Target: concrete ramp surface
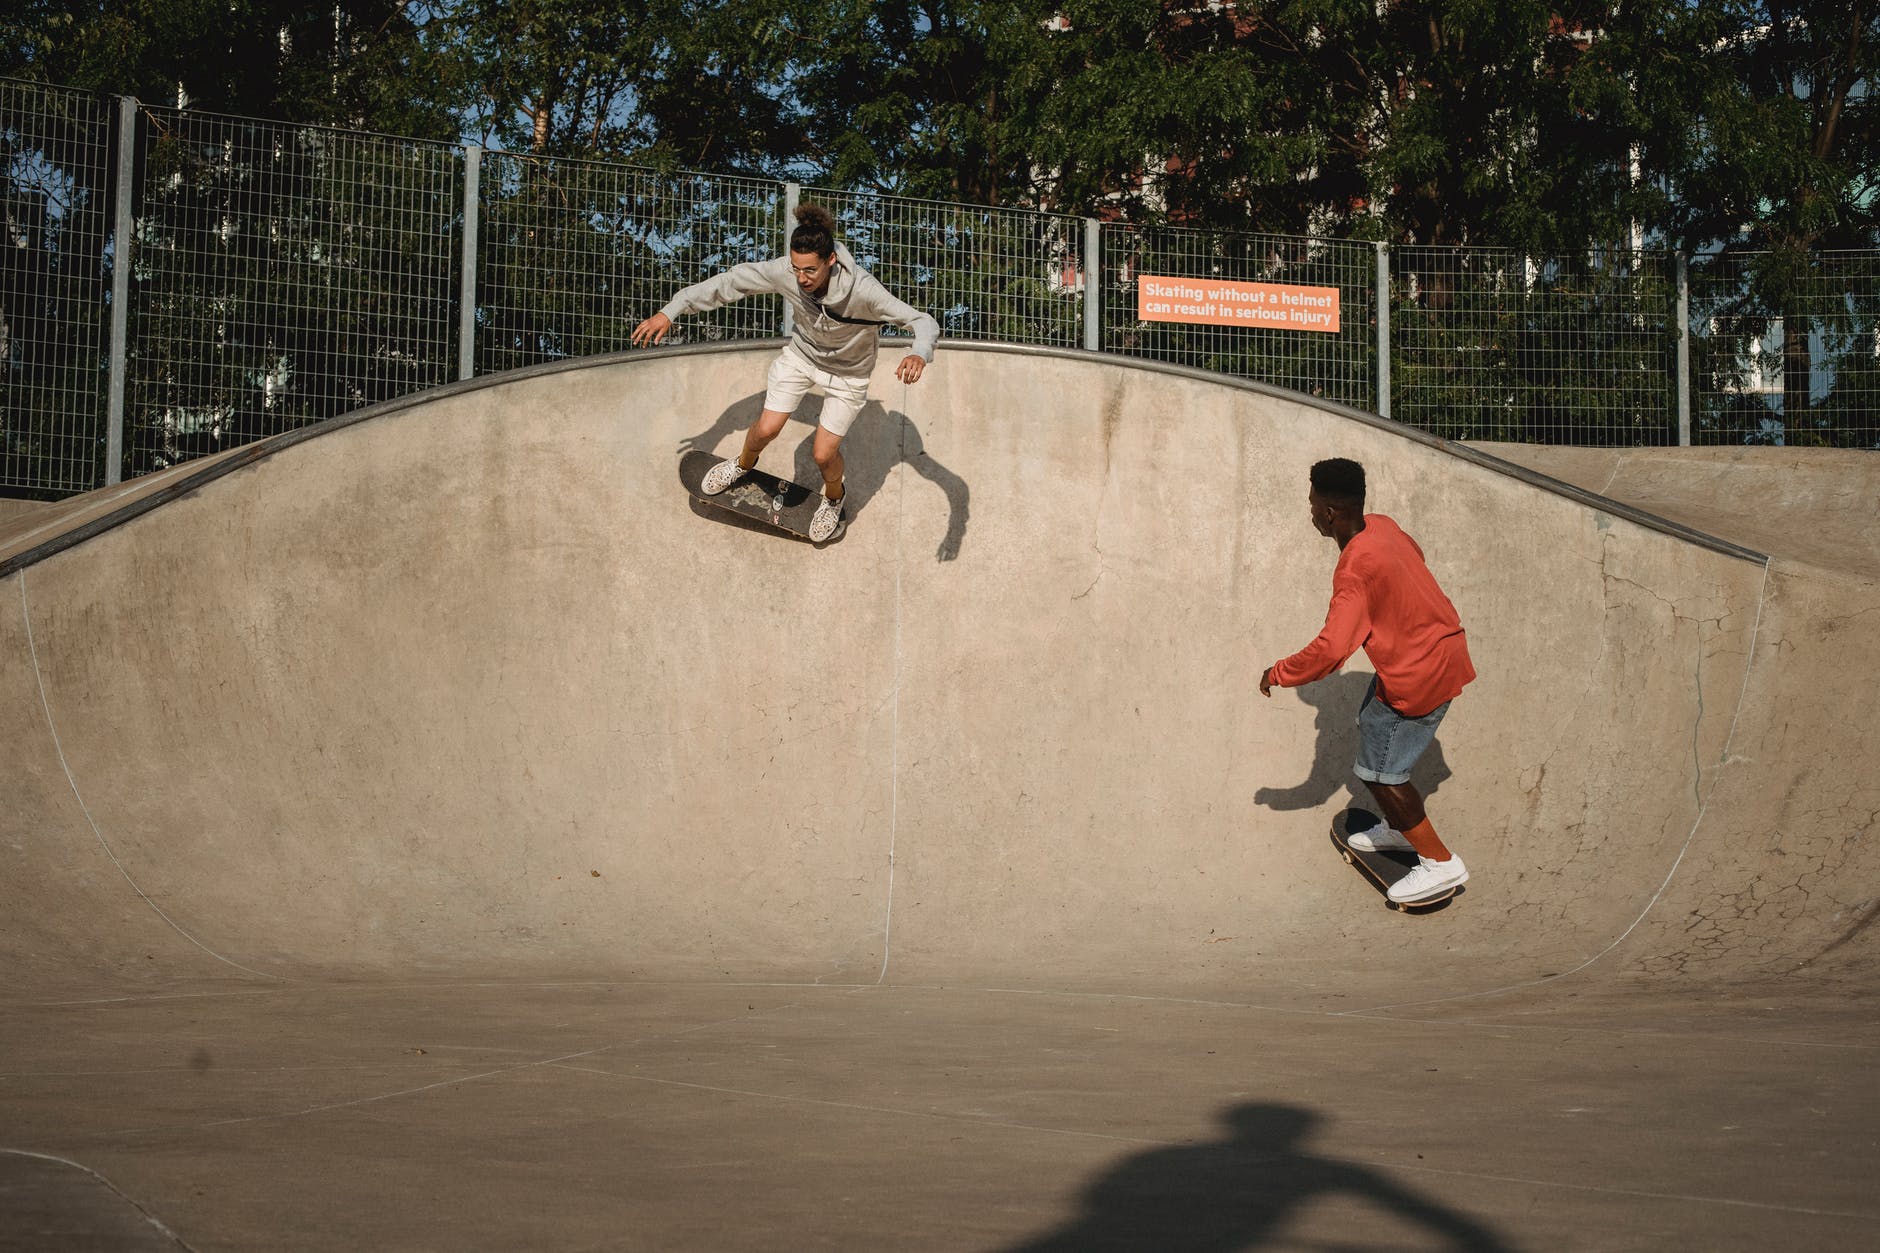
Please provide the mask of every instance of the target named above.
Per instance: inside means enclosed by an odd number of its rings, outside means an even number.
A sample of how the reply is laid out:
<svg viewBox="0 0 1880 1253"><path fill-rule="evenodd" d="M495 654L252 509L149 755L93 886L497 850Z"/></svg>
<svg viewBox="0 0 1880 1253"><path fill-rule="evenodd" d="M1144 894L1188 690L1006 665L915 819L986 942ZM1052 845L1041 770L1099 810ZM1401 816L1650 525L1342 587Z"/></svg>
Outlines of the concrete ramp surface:
<svg viewBox="0 0 1880 1253"><path fill-rule="evenodd" d="M840 540L817 548L690 502L676 476L683 450L736 451L775 344L603 357L446 388L51 508L0 517L0 666L11 800L0 819L1 1033L0 1248L52 1244L59 1225L193 1248L1865 1248L1874 1218L1876 937L1880 576L1866 537L1880 490L1870 458L1782 455L1816 490L1765 494L1750 455L1674 465L1449 445L1334 405L1203 374L1083 354L950 344L916 387L894 381L888 352L846 450L852 521ZM1331 455L1366 464L1371 501L1416 536L1466 624L1478 673L1417 773L1434 822L1474 875L1445 909L1395 914L1329 844L1331 819L1364 796L1350 769L1366 666L1263 701L1260 669L1310 640L1323 618L1336 551L1306 520L1307 467ZM813 396L763 463L808 484ZM1633 482L1652 513L1597 493Z"/></svg>

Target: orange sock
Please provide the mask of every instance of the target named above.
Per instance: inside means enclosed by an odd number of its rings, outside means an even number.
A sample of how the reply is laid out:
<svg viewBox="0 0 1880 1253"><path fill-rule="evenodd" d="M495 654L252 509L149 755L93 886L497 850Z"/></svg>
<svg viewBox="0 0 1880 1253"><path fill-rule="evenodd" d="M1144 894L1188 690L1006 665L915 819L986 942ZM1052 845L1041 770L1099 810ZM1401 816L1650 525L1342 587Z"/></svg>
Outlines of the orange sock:
<svg viewBox="0 0 1880 1253"><path fill-rule="evenodd" d="M1437 835L1427 818L1402 833L1405 838L1415 849L1421 857L1434 861L1448 861L1453 856Z"/></svg>

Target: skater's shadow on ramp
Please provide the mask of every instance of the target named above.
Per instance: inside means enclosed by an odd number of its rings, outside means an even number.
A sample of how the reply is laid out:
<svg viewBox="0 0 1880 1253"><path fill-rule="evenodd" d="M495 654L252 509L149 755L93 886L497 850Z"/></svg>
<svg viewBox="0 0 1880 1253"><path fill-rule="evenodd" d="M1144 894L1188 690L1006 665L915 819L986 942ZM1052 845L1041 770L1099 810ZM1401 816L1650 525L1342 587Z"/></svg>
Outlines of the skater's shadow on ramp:
<svg viewBox="0 0 1880 1253"><path fill-rule="evenodd" d="M1438 1247L1498 1253L1510 1248L1492 1231L1373 1168L1313 1153L1302 1144L1319 1120L1311 1110L1279 1103L1245 1103L1222 1112L1223 1134L1217 1140L1155 1149L1132 1156L1094 1181L1084 1192L1082 1213L1059 1229L1006 1248L1005 1253L1087 1253L1091 1250L1150 1250L1199 1253L1260 1248L1285 1235L1287 1247L1359 1247L1353 1244L1299 1246L1292 1214L1319 1206L1330 1195L1354 1202L1427 1233Z"/></svg>
<svg viewBox="0 0 1880 1253"><path fill-rule="evenodd" d="M845 469L846 525L853 526L885 484L894 466L902 462L942 491L948 505L948 526L936 546L936 561L945 562L957 558L967 531L970 493L967 482L927 453L919 430L906 414L889 410L877 400L868 401L841 444ZM806 398L759 463L770 472L820 492L822 479L813 457L813 440L824 398L813 393ZM762 413L762 392L735 402L706 430L681 442L678 455L694 450L735 452L742 434ZM779 454L786 446L793 450L790 473L784 475ZM719 519L757 529L759 525L721 514Z"/></svg>
<svg viewBox="0 0 1880 1253"><path fill-rule="evenodd" d="M1294 690L1302 701L1315 709L1317 739L1311 772L1303 782L1285 787L1261 787L1254 793L1254 803L1280 812L1317 809L1345 789L1359 808L1373 805L1368 791L1352 772L1358 744L1357 714L1371 676L1363 672L1343 672ZM1411 780L1425 798L1429 798L1452 773L1444 759L1440 738L1435 739L1416 764Z"/></svg>

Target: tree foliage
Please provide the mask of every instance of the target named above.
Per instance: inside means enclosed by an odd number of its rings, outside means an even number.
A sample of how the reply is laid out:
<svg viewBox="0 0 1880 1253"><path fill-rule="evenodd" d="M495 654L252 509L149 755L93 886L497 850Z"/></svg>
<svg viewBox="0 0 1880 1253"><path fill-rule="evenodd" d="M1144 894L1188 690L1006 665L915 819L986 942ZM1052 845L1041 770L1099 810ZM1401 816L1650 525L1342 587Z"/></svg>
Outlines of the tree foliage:
<svg viewBox="0 0 1880 1253"><path fill-rule="evenodd" d="M1556 252L1641 239L1692 249L1735 240L1775 250L1874 244L1879 223L1880 5L1871 0L1077 0L649 0L626 6L607 0L23 0L1 25L0 72L222 111L436 138L472 137L514 151L746 173L973 203L1029 204L1138 221L1352 236L1426 245L1491 244Z"/></svg>
<svg viewBox="0 0 1880 1253"><path fill-rule="evenodd" d="M1619 6L1607 18L1608 37L1580 81L1587 100L1613 117L1632 145L1642 174L1631 193L1633 210L1657 235L1700 256L1698 282L1705 318L1699 345L1699 375L1713 380L1701 418L1719 438L1762 438L1773 425L1789 440L1808 441L1823 426L1876 430L1871 400L1850 399L1849 383L1873 375L1872 307L1818 296L1842 290L1841 264L1822 251L1880 245L1880 6L1869 0L1654 0ZM1767 403L1721 382L1748 373L1778 377L1777 400ZM1735 262L1738 251L1755 254L1746 265Z"/></svg>
<svg viewBox="0 0 1880 1253"><path fill-rule="evenodd" d="M420 39L419 8L399 0L47 0L25 0L0 25L0 74L31 78L82 89L130 95L149 103L435 138L454 138L465 92L448 65L438 60Z"/></svg>

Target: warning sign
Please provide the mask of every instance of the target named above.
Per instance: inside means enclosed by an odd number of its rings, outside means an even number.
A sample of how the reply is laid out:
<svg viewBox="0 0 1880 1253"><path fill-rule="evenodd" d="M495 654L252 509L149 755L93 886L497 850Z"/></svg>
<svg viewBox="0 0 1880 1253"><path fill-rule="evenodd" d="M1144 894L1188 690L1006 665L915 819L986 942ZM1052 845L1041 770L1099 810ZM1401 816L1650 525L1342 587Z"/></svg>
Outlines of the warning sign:
<svg viewBox="0 0 1880 1253"><path fill-rule="evenodd" d="M1340 329L1340 290L1336 287L1304 286L1142 275L1138 282L1138 316L1139 320L1248 327L1260 327L1334 333Z"/></svg>

